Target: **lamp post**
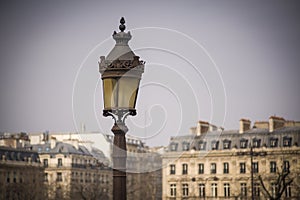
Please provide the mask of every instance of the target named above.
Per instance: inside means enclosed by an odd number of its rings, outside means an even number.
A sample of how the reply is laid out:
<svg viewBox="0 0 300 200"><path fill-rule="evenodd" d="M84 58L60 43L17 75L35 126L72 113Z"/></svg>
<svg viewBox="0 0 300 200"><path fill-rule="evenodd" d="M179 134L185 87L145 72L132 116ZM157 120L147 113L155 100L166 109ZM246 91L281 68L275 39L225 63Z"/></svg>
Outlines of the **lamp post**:
<svg viewBox="0 0 300 200"><path fill-rule="evenodd" d="M113 151L113 200L126 200L126 163L127 155L125 134L127 133L128 129L125 124L125 120L128 115L136 116L136 111L135 107L138 93L139 86L142 74L144 71L144 61L139 60L139 57L135 55L128 45L128 41L132 38L130 32L124 32L125 28L125 21L123 16L120 21L119 32L114 31L113 38L116 42L114 47L105 59L104 55L100 57L99 68L103 84L103 96L104 102L103 117L111 116L114 120L114 124L111 130L114 134Z"/></svg>
<svg viewBox="0 0 300 200"><path fill-rule="evenodd" d="M253 154L254 156L253 152L253 148L251 142L250 145L250 155L251 171L251 200L254 200L254 194L255 196L254 191L254 175L253 160Z"/></svg>

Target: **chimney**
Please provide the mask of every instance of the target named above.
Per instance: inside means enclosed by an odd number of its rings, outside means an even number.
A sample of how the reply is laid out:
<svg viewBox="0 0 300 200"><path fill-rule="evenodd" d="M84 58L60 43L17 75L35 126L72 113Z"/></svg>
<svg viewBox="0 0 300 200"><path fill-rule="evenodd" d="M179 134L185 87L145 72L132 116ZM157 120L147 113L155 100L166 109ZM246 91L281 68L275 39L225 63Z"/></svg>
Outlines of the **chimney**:
<svg viewBox="0 0 300 200"><path fill-rule="evenodd" d="M49 131L45 131L44 133L43 131L43 137L42 142L43 140L45 144L46 143L49 141Z"/></svg>
<svg viewBox="0 0 300 200"><path fill-rule="evenodd" d="M196 135L199 136L203 133L207 133L209 130L209 123L204 121L198 121L198 123L196 129Z"/></svg>
<svg viewBox="0 0 300 200"><path fill-rule="evenodd" d="M241 134L250 129L251 121L247 119L240 119L239 123L240 121L240 125L239 132Z"/></svg>
<svg viewBox="0 0 300 200"><path fill-rule="evenodd" d="M197 127L191 127L190 130L191 135L192 134L196 134Z"/></svg>
<svg viewBox="0 0 300 200"><path fill-rule="evenodd" d="M272 115L269 119L269 131L272 132L277 129L280 128L284 127L285 123L285 119L281 117L273 116Z"/></svg>
<svg viewBox="0 0 300 200"><path fill-rule="evenodd" d="M81 133L85 133L86 131L86 127L84 123L81 123Z"/></svg>
<svg viewBox="0 0 300 200"><path fill-rule="evenodd" d="M269 127L269 122L267 121L256 121L253 126L253 128L262 129L268 129Z"/></svg>
<svg viewBox="0 0 300 200"><path fill-rule="evenodd" d="M52 136L51 135L50 143L50 147L51 149L55 148L56 144L56 138Z"/></svg>
<svg viewBox="0 0 300 200"><path fill-rule="evenodd" d="M300 126L300 121L296 121L286 120L284 126L285 127L293 127Z"/></svg>

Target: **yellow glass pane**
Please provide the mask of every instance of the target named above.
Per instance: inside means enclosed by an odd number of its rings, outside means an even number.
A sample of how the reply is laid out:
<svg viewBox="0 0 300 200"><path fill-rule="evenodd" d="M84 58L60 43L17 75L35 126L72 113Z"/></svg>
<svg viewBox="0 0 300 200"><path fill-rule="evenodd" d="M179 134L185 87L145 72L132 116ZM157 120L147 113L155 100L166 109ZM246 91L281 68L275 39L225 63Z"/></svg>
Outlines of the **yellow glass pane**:
<svg viewBox="0 0 300 200"><path fill-rule="evenodd" d="M135 108L135 104L137 92L139 84L139 80L134 78L123 77L119 79L118 84L119 89L118 102L118 107L121 108Z"/></svg>
<svg viewBox="0 0 300 200"><path fill-rule="evenodd" d="M103 86L104 94L103 92L104 100L104 107L105 109L109 109L117 107L117 80L109 78L103 80Z"/></svg>

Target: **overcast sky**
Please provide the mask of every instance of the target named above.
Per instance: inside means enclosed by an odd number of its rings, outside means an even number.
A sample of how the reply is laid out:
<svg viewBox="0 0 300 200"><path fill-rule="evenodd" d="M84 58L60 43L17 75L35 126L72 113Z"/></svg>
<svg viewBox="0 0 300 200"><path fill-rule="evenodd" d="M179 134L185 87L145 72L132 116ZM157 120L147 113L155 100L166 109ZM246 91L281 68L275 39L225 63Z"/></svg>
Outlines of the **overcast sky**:
<svg viewBox="0 0 300 200"><path fill-rule="evenodd" d="M268 116L275 115L292 120L300 120L299 104L300 44L299 1L159 1L54 1L26 1L1 1L0 10L0 68L0 92L1 96L0 113L0 131L15 132L65 131L70 132L77 131L83 122L87 130L109 133L113 122L111 119L102 117L102 88L98 65L99 56L108 54L115 44L111 36L114 30L118 31L120 17L124 16L126 21L126 31L130 31L133 37L129 44L135 53L146 61L146 69L141 84L137 105L138 115L127 120L129 134L140 137L150 145L167 144L171 136L188 133L191 126L195 126L198 120L208 121L226 129L237 129L239 118L248 118L253 122L259 120L268 120Z"/></svg>

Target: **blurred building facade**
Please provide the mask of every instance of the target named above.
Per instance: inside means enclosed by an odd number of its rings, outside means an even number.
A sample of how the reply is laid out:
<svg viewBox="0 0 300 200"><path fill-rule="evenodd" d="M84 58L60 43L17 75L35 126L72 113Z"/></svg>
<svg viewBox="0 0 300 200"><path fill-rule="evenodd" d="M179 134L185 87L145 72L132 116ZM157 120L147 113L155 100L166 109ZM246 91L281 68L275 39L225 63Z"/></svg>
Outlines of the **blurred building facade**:
<svg viewBox="0 0 300 200"><path fill-rule="evenodd" d="M253 199L269 199L267 192L272 196L275 196L279 189L283 187L282 185L275 185L276 181L285 173L285 183L289 183L284 190L281 199L299 199L300 179L300 149L299 145L300 141L300 122L291 121L287 121L281 117L271 116L268 121L256 122L251 128L251 122L246 119L241 119L239 130L225 131L222 129L203 121L199 121L196 127L191 128L191 133L187 135L172 137L166 152L162 155L163 165L163 199L252 199L253 192Z"/></svg>
<svg viewBox="0 0 300 200"><path fill-rule="evenodd" d="M31 199L24 196L26 193L35 194L36 199L60 199L65 200L72 199L76 200L83 199L112 199L112 163L113 135L97 133L51 133L47 131L38 133L0 133L1 159L0 167L1 187L1 195L0 199L19 199L10 194L24 193L21 199ZM157 149L148 147L139 139L128 134L126 138L127 142L127 199L142 199L159 200L162 196L162 164L161 155ZM99 137L100 149L94 147L92 141L94 136ZM31 180L30 185L27 179Z"/></svg>
<svg viewBox="0 0 300 200"><path fill-rule="evenodd" d="M29 142L28 136L24 133L15 134L5 133L0 133L0 199L11 200L31 199L34 200L45 199L45 195L46 189L43 184L44 169L40 162L37 152L33 151L29 148L25 148L25 144L28 144Z"/></svg>
<svg viewBox="0 0 300 200"><path fill-rule="evenodd" d="M83 129L80 133L51 133L47 132L41 133L29 133L29 137L31 142L37 152L38 150L42 163L44 159L48 160L48 167L45 168L45 173L47 173L49 183L52 189L57 187L53 187L55 182L57 186L70 185L70 178L63 179L59 185L56 180L57 173L65 174L68 178L73 170L75 174L80 175L81 172L73 168L67 167L72 163L77 164L77 166L85 166L85 160L92 162L96 159L98 162L103 164L111 170L100 169L99 173L101 178L104 174L106 185L101 186L104 191L103 194L107 194L107 199L112 199L112 161L113 135L109 134L104 134L97 132L87 132ZM162 165L161 155L153 151L148 147L138 138L128 134L126 135L127 151L127 199L161 199L162 195L162 176L161 163ZM60 190L57 192L51 191L51 196L55 198L55 193L62 194L69 196L75 192L71 190L71 188L66 188L64 193ZM93 145L92 140L96 140L98 144L98 154ZM61 166L57 168L58 162L63 162L64 168ZM70 154L70 156L65 158L65 154ZM82 167L82 170L87 170L87 167ZM53 162L50 168L49 162ZM63 172L63 168L68 171ZM85 155L81 153L85 151ZM84 172L82 176L86 176ZM103 183L101 179L99 183Z"/></svg>
<svg viewBox="0 0 300 200"><path fill-rule="evenodd" d="M79 141L75 139L61 141L57 141L55 137L50 136L50 139L42 144L31 145L32 149L38 152L40 160L44 168L44 183L48 189L47 192L48 199L73 199L77 200L84 199L112 199L112 182L110 178L112 175L112 170L101 162L95 155L99 153L99 149L97 152L95 148L88 149L84 146L80 145Z"/></svg>
<svg viewBox="0 0 300 200"><path fill-rule="evenodd" d="M139 199L156 200L160 200L162 196L162 162L161 155L155 151L144 144L139 138L128 135L126 135L127 155L127 161L126 165L127 171L127 199ZM107 139L112 149L113 139L113 135L107 135ZM112 150L109 154L112 155Z"/></svg>

